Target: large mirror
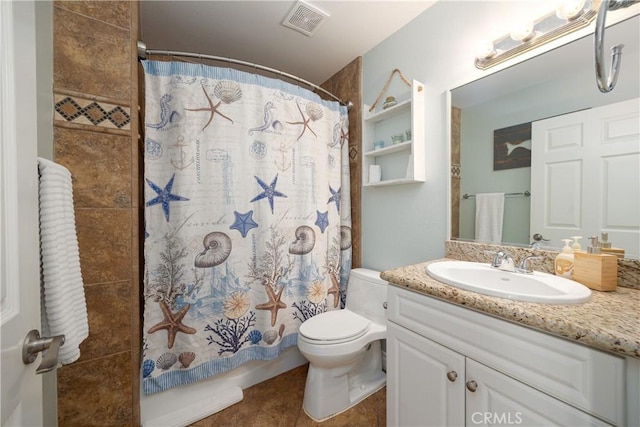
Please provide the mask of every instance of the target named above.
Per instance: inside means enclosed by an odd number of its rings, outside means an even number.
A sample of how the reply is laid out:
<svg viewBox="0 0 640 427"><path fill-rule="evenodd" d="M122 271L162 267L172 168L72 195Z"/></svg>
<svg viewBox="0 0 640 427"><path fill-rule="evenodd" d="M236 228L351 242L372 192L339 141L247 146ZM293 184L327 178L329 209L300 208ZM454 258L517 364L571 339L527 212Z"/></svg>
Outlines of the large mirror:
<svg viewBox="0 0 640 427"><path fill-rule="evenodd" d="M579 161L573 169L554 169L535 156L543 151L525 137L528 125L533 122L534 132L549 118L572 117L569 113L591 111L601 107L624 102L633 103L640 98L640 67L639 52L640 16L635 16L605 29L605 53L613 43L624 43L621 70L616 88L605 95L598 90L595 79L593 35L584 38L452 90L452 171L457 170L455 157L459 152L460 178L452 174L452 232L451 239L474 240L476 236L476 195L482 193L505 193L502 238L503 244L531 246L537 233L546 238L553 233L554 224L549 228L532 230L531 226L541 214L549 223L549 212L541 212L549 198L555 198L556 206L568 212L560 212L557 223L564 227L567 239L577 234L580 226L583 246L587 244L586 237L608 231L613 247L627 245L625 257L638 258L640 205L638 119L627 121L625 126L636 134L631 154L625 152L624 163L602 162L594 167ZM597 186L611 186L605 190L606 207L601 200L592 203L589 195L596 189L577 187L592 185L574 178L571 173L597 174ZM555 236L548 241L541 241L542 247L559 248L563 243ZM590 216L597 213L599 222L590 222ZM562 129L562 122L553 123L554 129ZM583 126L581 132L597 132ZM555 174L553 182L549 180L550 169ZM618 243L613 236L623 236ZM527 164L527 156L535 160ZM609 168L603 172L596 168Z"/></svg>

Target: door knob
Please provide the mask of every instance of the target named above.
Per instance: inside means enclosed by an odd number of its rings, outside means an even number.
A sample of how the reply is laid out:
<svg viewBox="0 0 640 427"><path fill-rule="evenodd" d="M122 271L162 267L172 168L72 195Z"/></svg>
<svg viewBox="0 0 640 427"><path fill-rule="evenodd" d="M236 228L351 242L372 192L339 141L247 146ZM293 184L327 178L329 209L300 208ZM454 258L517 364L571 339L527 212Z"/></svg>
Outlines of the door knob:
<svg viewBox="0 0 640 427"><path fill-rule="evenodd" d="M542 234L538 233L535 233L533 236L534 241L538 242L543 241L547 242L551 240L547 239L545 239Z"/></svg>
<svg viewBox="0 0 640 427"><path fill-rule="evenodd" d="M43 352L42 362L36 370L36 374L48 372L56 368L58 361L59 348L65 343L65 335L60 335L49 337L40 337L40 333L34 329L29 332L24 340L22 352L22 359L24 364L30 364L35 361L39 352Z"/></svg>

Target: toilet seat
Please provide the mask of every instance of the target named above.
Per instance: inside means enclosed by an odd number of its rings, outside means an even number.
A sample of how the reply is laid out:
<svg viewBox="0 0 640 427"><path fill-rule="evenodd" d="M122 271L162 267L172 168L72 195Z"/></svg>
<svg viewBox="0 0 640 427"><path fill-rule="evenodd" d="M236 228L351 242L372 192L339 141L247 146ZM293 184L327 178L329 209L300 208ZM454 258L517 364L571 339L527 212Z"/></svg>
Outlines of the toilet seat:
<svg viewBox="0 0 640 427"><path fill-rule="evenodd" d="M304 338L317 344L336 344L354 340L366 334L370 327L371 322L367 319L346 309L342 309L323 313L307 320L300 325L299 332Z"/></svg>

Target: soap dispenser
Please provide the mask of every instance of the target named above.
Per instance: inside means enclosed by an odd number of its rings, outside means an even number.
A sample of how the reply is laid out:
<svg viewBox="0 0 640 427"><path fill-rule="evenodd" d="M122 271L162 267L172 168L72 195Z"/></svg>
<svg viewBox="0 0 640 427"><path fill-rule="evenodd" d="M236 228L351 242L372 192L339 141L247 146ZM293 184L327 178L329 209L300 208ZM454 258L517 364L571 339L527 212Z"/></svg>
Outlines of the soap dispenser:
<svg viewBox="0 0 640 427"><path fill-rule="evenodd" d="M572 246L574 253L578 252L582 252L582 248L580 243L579 242L582 237L583 236L574 236L570 237L574 240L574 242Z"/></svg>
<svg viewBox="0 0 640 427"><path fill-rule="evenodd" d="M563 277L569 279L573 279L574 263L574 258L573 249L569 245L572 239L562 239L564 246L559 254L555 258L554 266L555 274L558 276Z"/></svg>

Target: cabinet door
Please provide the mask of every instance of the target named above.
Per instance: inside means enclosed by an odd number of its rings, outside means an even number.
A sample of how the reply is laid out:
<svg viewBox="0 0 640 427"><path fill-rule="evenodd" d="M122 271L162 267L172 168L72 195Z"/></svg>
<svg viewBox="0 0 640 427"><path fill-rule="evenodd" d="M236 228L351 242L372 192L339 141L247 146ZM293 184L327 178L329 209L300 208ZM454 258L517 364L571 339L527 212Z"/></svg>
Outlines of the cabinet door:
<svg viewBox="0 0 640 427"><path fill-rule="evenodd" d="M466 359L466 426L492 426L507 425L530 426L605 426L609 425L569 405L471 359Z"/></svg>
<svg viewBox="0 0 640 427"><path fill-rule="evenodd" d="M405 426L464 426L464 357L432 341L388 321L387 339L387 425L396 427Z"/></svg>

